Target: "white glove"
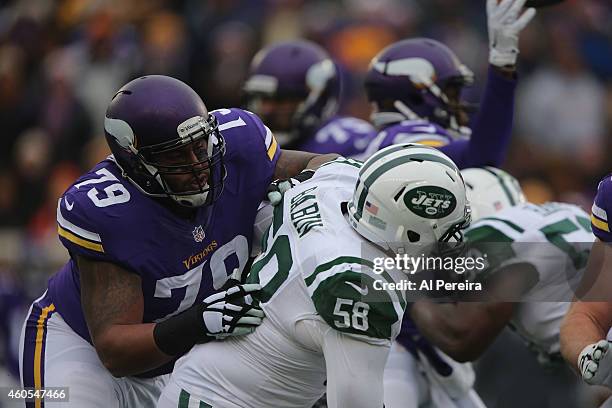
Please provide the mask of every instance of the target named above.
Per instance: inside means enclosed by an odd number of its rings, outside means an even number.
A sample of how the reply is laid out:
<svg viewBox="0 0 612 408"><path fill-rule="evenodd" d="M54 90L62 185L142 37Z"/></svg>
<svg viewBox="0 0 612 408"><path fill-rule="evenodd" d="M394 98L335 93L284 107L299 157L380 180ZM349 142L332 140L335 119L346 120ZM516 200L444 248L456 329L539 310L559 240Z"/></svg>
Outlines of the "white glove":
<svg viewBox="0 0 612 408"><path fill-rule="evenodd" d="M609 352L610 346L610 342L604 339L596 343L588 345L583 349L578 358L578 367L585 382L592 385L611 385L612 363L612 352Z"/></svg>
<svg viewBox="0 0 612 408"><path fill-rule="evenodd" d="M519 34L523 29L531 20L535 16L536 12L534 8L527 9L524 13L520 14L526 0L502 0L498 5L498 0L487 0L487 13L489 44L490 50L489 61L492 65L500 67L516 64L516 60L519 52L518 48Z"/></svg>
<svg viewBox="0 0 612 408"><path fill-rule="evenodd" d="M308 169L302 170L302 172L295 176L287 179L282 179L276 180L268 187L267 196L268 200L273 206L277 206L281 201L284 194L290 189L294 187L311 178L314 174L314 170Z"/></svg>

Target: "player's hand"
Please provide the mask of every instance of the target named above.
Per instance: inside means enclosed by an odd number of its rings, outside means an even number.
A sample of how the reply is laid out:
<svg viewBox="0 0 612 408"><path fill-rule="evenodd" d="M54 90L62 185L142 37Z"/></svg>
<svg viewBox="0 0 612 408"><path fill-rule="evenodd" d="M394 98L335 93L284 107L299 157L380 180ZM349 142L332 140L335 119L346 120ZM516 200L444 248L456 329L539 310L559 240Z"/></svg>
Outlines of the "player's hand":
<svg viewBox="0 0 612 408"><path fill-rule="evenodd" d="M223 339L230 336L236 336L245 335L253 332L257 326L261 324L264 317L264 313L258 306L254 306L251 295L261 289L260 284L246 284L233 286L225 290L212 295L206 298L201 305L202 309L202 316L207 336L217 339Z"/></svg>
<svg viewBox="0 0 612 408"><path fill-rule="evenodd" d="M282 179L276 180L268 187L267 196L269 202L274 206L278 205L280 203L285 192L299 184L311 178L314 174L314 170L306 169L297 175L291 178L287 179Z"/></svg>
<svg viewBox="0 0 612 408"><path fill-rule="evenodd" d="M588 345L583 349L578 358L578 367L585 382L593 385L610 384L610 379L612 372L612 353L610 350L610 342L604 339L596 343Z"/></svg>
<svg viewBox="0 0 612 408"><path fill-rule="evenodd" d="M515 65L519 51L518 47L519 35L526 25L529 23L536 13L535 8L530 8L521 13L526 0L501 0L498 4L498 0L487 0L487 19L490 51L489 56L489 62L493 65L499 67L510 66Z"/></svg>

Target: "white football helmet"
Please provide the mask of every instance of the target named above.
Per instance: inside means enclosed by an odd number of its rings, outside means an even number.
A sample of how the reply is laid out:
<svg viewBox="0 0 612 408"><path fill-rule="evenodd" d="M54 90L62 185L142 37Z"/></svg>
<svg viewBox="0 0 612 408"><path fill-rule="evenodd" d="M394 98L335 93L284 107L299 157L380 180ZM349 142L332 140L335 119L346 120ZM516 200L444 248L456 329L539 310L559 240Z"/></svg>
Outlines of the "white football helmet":
<svg viewBox="0 0 612 408"><path fill-rule="evenodd" d="M453 239L460 241L462 237L460 230L470 223L470 210L462 177L457 167L451 159L437 149L418 144L399 144L390 146L377 152L366 161L360 171L353 198L348 204L348 212L350 223L357 232L368 240L386 249L397 253L408 253L409 244L430 244L438 241L445 242Z"/></svg>
<svg viewBox="0 0 612 408"><path fill-rule="evenodd" d="M461 171L466 187L467 195L472 211L472 220L476 220L493 215L496 212L526 202L523 192L517 179L501 169L486 166L481 168L469 168Z"/></svg>

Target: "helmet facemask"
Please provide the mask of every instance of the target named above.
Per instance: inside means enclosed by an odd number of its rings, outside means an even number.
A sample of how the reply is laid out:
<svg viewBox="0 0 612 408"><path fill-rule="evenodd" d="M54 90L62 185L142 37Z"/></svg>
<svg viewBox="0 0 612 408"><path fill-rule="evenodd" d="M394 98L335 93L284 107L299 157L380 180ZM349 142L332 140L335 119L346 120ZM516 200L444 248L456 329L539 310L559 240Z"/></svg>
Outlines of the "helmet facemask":
<svg viewBox="0 0 612 408"><path fill-rule="evenodd" d="M163 195L167 196L179 204L186 207L198 207L212 204L221 194L226 173L223 157L225 153L225 142L218 129L218 124L216 118L210 114L207 120L201 117L192 118L180 125L178 130L181 137L170 141L140 148L135 153L141 165L141 171L146 172L161 188ZM191 162L185 163L185 158L192 158Z"/></svg>

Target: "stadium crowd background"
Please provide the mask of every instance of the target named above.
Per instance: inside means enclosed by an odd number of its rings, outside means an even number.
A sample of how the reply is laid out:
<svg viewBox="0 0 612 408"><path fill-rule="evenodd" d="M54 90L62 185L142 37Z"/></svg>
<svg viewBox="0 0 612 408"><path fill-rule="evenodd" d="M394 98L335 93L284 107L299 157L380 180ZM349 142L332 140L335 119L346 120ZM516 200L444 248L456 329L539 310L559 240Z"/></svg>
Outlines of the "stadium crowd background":
<svg viewBox="0 0 612 408"><path fill-rule="evenodd" d="M313 40L324 46L341 65L344 77L344 112L367 119L369 107L361 88L361 78L371 58L386 45L407 37L428 36L448 44L476 74L476 83L465 95L471 101L477 102L486 77L488 49L484 0L210 0L206 1L116 0L19 0L0 3L0 342L18 344L2 338L9 324L3 316L3 299L25 299L24 307L42 292L47 278L69 257L57 238L55 216L58 197L73 180L108 154L102 126L106 105L116 90L129 79L145 74L167 74L183 80L199 91L209 109L241 105L241 85L255 51L272 42L301 37ZM598 180L612 169L612 92L612 5L609 0L570 0L559 6L542 10L521 36L520 74L512 148L504 167L519 178L531 202L558 200L576 203L589 211ZM503 407L503 390L512 390L513 384L500 385L489 379L482 390L485 401ZM0 351L0 366L6 357L6 351Z"/></svg>

